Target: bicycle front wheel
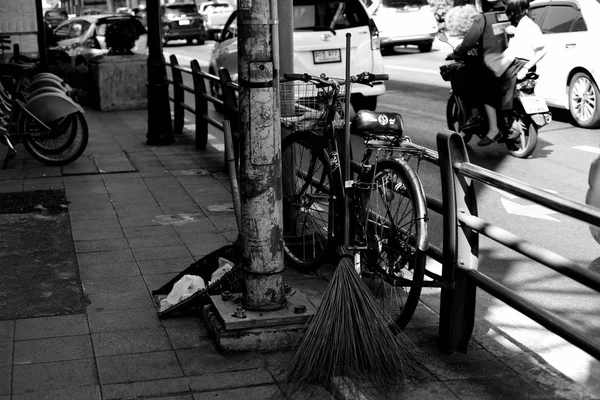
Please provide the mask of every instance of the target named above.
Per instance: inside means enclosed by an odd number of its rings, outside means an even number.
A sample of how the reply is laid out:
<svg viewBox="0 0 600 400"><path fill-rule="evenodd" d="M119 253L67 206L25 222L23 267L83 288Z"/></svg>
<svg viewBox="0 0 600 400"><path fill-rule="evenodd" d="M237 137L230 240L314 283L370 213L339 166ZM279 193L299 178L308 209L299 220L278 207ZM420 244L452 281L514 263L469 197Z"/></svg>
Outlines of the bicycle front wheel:
<svg viewBox="0 0 600 400"><path fill-rule="evenodd" d="M341 185L335 178L329 158L319 138L309 132L298 131L291 134L282 141L282 171L284 232L283 237L284 253L287 259L295 268L305 271L315 270L324 263L335 247L336 219L343 207Z"/></svg>
<svg viewBox="0 0 600 400"><path fill-rule="evenodd" d="M364 226L367 250L363 251L361 261L363 268L363 278L382 307L399 329L404 329L410 320L417 306L423 283L426 258L425 252L428 246L425 197L419 178L411 167L403 160L384 160L375 164L370 174L360 181L360 185L369 189L365 193L365 209Z"/></svg>
<svg viewBox="0 0 600 400"><path fill-rule="evenodd" d="M49 133L34 119L25 115L20 122L20 132L25 132L32 135L24 141L24 145L28 152L37 160L48 165L59 166L66 165L76 160L84 152L88 142L89 136L88 126L84 116L81 112L75 112L57 120L47 124L51 128Z"/></svg>

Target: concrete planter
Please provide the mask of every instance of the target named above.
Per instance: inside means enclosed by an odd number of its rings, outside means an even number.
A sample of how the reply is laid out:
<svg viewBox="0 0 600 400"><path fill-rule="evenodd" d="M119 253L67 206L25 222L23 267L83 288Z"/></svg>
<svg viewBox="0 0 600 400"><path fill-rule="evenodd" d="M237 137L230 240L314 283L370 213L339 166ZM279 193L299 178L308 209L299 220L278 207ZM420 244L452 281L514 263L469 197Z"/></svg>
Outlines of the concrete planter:
<svg viewBox="0 0 600 400"><path fill-rule="evenodd" d="M116 56L107 56L90 61L90 69L96 91L93 97L93 105L101 111L141 109L147 108L147 56L135 54L136 55Z"/></svg>

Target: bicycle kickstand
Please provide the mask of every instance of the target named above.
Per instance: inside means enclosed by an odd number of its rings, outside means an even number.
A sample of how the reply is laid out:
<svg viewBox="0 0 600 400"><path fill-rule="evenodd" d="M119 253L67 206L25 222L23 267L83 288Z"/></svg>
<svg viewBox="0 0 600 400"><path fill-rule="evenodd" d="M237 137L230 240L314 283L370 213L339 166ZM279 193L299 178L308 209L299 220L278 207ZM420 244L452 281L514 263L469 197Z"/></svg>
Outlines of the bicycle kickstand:
<svg viewBox="0 0 600 400"><path fill-rule="evenodd" d="M8 151L3 163L1 169L7 169L8 161L16 156L17 152L10 141L6 135L0 135L0 142L4 144L8 147Z"/></svg>

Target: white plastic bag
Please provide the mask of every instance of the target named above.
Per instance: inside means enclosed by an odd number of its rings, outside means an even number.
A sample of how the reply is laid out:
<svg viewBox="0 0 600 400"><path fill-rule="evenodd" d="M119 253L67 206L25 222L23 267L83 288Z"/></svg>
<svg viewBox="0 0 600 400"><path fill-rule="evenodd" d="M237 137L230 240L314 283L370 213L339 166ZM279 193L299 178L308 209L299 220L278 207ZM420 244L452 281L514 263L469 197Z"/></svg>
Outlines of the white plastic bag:
<svg viewBox="0 0 600 400"><path fill-rule="evenodd" d="M219 263L219 267L215 270L211 276L211 281L210 279L209 285L214 283L218 280L224 275L228 272L232 270L233 266L234 266L232 262L228 260L221 257L220 257L218 261Z"/></svg>
<svg viewBox="0 0 600 400"><path fill-rule="evenodd" d="M201 290L205 289L206 286L203 279L201 277L193 275L184 275L181 279L174 284L172 289L167 298L162 301L165 302L170 306L174 305L186 299L195 293Z"/></svg>

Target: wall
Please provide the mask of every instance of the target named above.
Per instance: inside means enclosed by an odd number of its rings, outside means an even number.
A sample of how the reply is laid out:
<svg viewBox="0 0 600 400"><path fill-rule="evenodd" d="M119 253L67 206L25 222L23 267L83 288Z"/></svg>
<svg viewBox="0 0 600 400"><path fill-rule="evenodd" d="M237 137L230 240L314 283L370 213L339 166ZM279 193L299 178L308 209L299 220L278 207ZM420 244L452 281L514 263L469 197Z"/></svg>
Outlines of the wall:
<svg viewBox="0 0 600 400"><path fill-rule="evenodd" d="M38 53L36 12L35 0L0 0L0 34L5 35L9 35L12 43L10 50L4 50L0 58L0 62L7 62L12 53L12 45L18 42L21 52L27 54L33 54Z"/></svg>

